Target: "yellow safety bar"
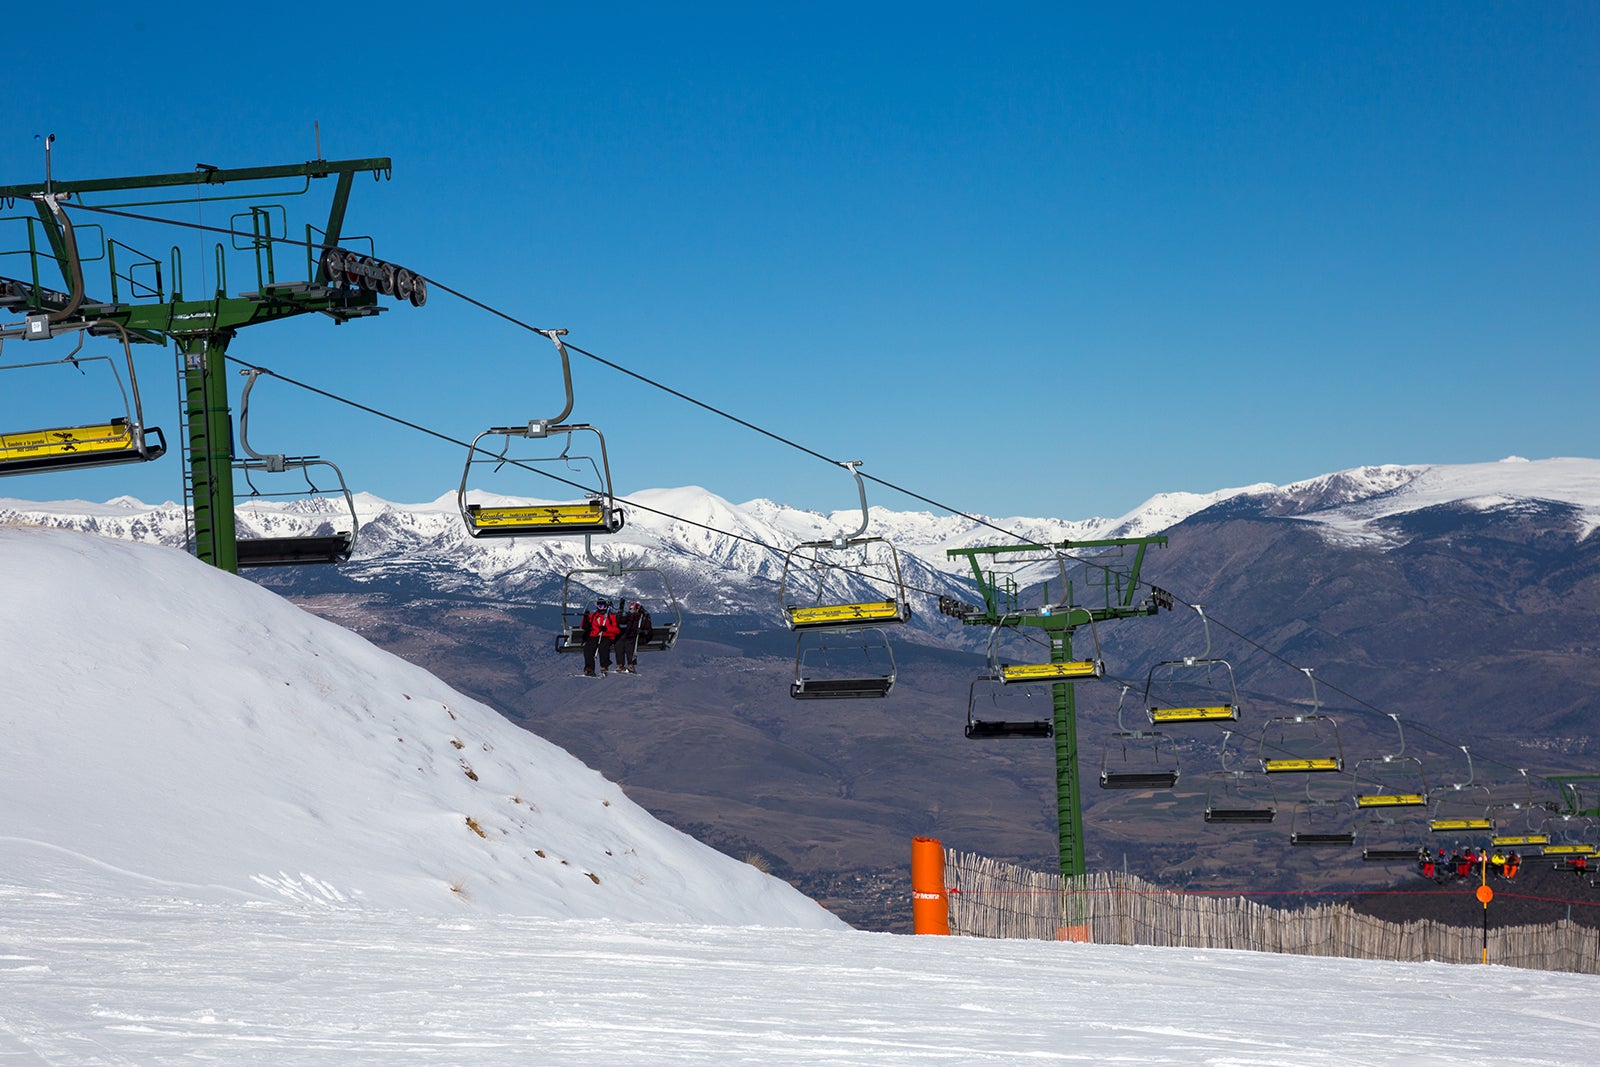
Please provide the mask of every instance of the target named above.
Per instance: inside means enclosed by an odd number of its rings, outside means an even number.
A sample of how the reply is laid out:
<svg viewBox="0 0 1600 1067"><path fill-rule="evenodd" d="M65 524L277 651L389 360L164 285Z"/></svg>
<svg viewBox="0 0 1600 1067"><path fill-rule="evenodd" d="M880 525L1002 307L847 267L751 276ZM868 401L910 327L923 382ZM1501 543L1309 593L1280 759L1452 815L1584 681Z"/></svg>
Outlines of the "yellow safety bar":
<svg viewBox="0 0 1600 1067"><path fill-rule="evenodd" d="M0 434L0 464L11 461L77 453L121 451L133 450L135 446L131 429L125 419L118 419L106 424L36 430Z"/></svg>
<svg viewBox="0 0 1600 1067"><path fill-rule="evenodd" d="M1239 713L1238 705L1229 705L1216 706L1163 708L1150 708L1151 723L1160 724L1170 724L1237 720Z"/></svg>
<svg viewBox="0 0 1600 1067"><path fill-rule="evenodd" d="M1544 856L1593 856L1600 852L1600 848L1592 845L1580 844L1557 844L1544 846Z"/></svg>
<svg viewBox="0 0 1600 1067"><path fill-rule="evenodd" d="M1493 829L1492 819L1484 818L1462 818L1458 819L1438 819L1430 822L1430 830L1437 832L1462 831L1484 831Z"/></svg>
<svg viewBox="0 0 1600 1067"><path fill-rule="evenodd" d="M893 621L902 621L900 606L896 601L890 601L804 607L792 607L788 609L791 626L797 629L812 627L844 626L859 623Z"/></svg>
<svg viewBox="0 0 1600 1067"><path fill-rule="evenodd" d="M1001 665L999 674L1002 684L1048 681L1062 679L1092 677L1099 678L1104 676L1104 661L1092 660L1039 664Z"/></svg>
<svg viewBox="0 0 1600 1067"><path fill-rule="evenodd" d="M1497 847L1504 846L1545 846L1548 842L1548 834L1528 834L1526 835L1512 835L1496 836L1492 838L1492 845Z"/></svg>
<svg viewBox="0 0 1600 1067"><path fill-rule="evenodd" d="M1268 773L1342 771L1342 761L1335 757L1320 757L1316 758L1296 758L1262 759L1263 770Z"/></svg>
<svg viewBox="0 0 1600 1067"><path fill-rule="evenodd" d="M469 504L468 508L474 527L485 529L502 529L514 527L530 527L544 529L581 529L608 528L603 504L597 501L585 504L500 507L483 507Z"/></svg>
<svg viewBox="0 0 1600 1067"><path fill-rule="evenodd" d="M1371 807L1390 807L1423 806L1428 802L1423 794L1372 794L1355 796L1358 807L1366 808Z"/></svg>

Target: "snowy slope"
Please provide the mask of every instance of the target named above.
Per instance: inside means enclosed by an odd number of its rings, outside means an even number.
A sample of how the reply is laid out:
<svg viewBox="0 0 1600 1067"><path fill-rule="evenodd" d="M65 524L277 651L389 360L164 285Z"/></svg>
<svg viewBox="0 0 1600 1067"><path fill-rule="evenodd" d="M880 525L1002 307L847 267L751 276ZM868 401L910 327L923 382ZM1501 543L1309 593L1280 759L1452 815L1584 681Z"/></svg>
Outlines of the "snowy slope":
<svg viewBox="0 0 1600 1067"><path fill-rule="evenodd" d="M58 1067L192 1062L279 1067L388 1067L392 1065L703 1067L805 1065L901 1067L1118 1064L1235 1067L1555 1067L1584 1061L1595 1040L1595 976L1476 966L1384 963L1239 952L905 936L872 933L548 920L486 915L440 920L399 913L123 899L11 889L0 871L0 1062Z"/></svg>
<svg viewBox="0 0 1600 1067"><path fill-rule="evenodd" d="M173 550L62 530L0 526L0 580L8 609L0 710L0 1063L70 1065L208 1062L285 1065L426 1063L584 1065L1140 1063L1290 1065L1564 1064L1595 1039L1593 976L1436 964L1390 964L1230 952L914 937L851 932L790 888L660 825L573 758L354 636Z"/></svg>
<svg viewBox="0 0 1600 1067"><path fill-rule="evenodd" d="M331 908L376 907L448 914L502 913L538 916L831 927L843 925L795 890L656 821L597 772L418 669L256 586L169 549L74 532L0 527L0 575L9 621L0 686L0 812L0 871L29 885L131 888L217 901L294 900Z"/></svg>

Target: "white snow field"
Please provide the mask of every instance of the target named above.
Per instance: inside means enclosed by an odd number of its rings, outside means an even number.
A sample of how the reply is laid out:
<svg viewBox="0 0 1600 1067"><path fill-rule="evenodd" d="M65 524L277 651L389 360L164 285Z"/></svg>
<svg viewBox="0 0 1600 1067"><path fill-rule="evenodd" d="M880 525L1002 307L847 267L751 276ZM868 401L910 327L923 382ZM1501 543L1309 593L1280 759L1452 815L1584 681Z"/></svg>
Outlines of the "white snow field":
<svg viewBox="0 0 1600 1067"><path fill-rule="evenodd" d="M0 725L0 1064L926 1064L1098 1063L1243 1065L1571 1063L1600 1038L1600 984L1593 977L1488 967L1374 963L1242 953L888 935L853 931L787 885L662 825L574 758L355 635L174 550L61 530L0 526L0 583L5 603Z"/></svg>

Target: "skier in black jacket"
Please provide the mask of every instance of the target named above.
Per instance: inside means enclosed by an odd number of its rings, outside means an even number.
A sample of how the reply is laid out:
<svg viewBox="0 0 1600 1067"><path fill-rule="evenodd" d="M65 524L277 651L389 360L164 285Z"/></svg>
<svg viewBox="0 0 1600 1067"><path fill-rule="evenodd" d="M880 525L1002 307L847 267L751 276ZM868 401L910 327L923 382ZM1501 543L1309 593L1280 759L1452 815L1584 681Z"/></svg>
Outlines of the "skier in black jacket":
<svg viewBox="0 0 1600 1067"><path fill-rule="evenodd" d="M640 602L634 602L620 621L620 635L616 643L619 672L636 673L638 644L642 641L649 641L653 635L653 627L651 617Z"/></svg>

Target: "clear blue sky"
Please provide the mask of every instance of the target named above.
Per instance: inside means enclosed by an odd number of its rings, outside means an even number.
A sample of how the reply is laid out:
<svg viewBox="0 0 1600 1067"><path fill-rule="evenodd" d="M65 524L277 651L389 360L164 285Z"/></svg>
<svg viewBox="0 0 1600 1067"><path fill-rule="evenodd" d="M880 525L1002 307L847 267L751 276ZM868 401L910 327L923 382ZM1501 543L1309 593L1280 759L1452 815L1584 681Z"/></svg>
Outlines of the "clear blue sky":
<svg viewBox="0 0 1600 1067"><path fill-rule="evenodd" d="M116 8L113 22L74 18L71 35L16 43L7 62L0 184L43 179L39 134L55 133L54 176L88 178L302 162L315 154L314 122L325 158L393 157L392 181L357 183L348 230L375 236L378 253L534 325L568 327L572 343L874 475L971 512L1076 517L1122 514L1157 492L1286 482L1367 463L1451 463L1597 453L1594 409L1600 376L1600 6L1552 4L1107 5L806 5L784 14L745 5L629 6L379 5L306 9L303 19ZM560 382L550 345L438 291L428 304L341 327L319 318L243 330L229 353L457 437L558 412ZM853 506L855 489L842 472L579 358L575 417L607 433L618 492L696 483L737 502L760 496L819 509ZM251 425L258 449L321 454L339 462L354 486L403 503L436 498L459 483L463 451L277 383L261 385ZM0 497L168 500L182 491L176 456L142 468L0 480ZM171 353L139 350L148 419L177 436ZM215 237L174 229L128 242L162 256L176 243L193 271ZM223 226L233 206L193 205L177 217ZM559 488L506 479L483 487L561 498ZM875 488L871 500L898 509L923 505Z"/></svg>

